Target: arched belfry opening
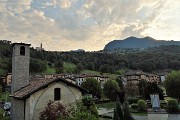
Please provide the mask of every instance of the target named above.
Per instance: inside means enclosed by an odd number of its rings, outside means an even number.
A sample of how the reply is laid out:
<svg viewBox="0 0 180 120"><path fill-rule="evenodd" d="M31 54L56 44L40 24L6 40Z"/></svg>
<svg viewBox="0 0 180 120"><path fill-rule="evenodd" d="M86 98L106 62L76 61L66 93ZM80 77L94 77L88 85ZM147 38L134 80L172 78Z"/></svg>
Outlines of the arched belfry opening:
<svg viewBox="0 0 180 120"><path fill-rule="evenodd" d="M26 47L22 46L20 48L20 55L23 55L24 57L25 53L25 48Z"/></svg>

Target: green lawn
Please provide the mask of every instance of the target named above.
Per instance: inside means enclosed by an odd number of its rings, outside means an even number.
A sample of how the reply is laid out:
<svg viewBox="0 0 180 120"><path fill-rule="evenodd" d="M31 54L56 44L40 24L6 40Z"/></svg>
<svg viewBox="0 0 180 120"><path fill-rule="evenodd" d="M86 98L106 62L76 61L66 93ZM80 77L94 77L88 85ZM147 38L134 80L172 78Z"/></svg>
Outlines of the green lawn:
<svg viewBox="0 0 180 120"><path fill-rule="evenodd" d="M55 68L47 66L47 70L43 73L50 74L55 74Z"/></svg>
<svg viewBox="0 0 180 120"><path fill-rule="evenodd" d="M108 103L96 104L97 107L102 108L106 108L110 109L111 108L115 108L116 104L116 102L110 102Z"/></svg>
<svg viewBox="0 0 180 120"><path fill-rule="evenodd" d="M100 75L100 72L96 71L88 70L84 70L80 73L87 74Z"/></svg>
<svg viewBox="0 0 180 120"><path fill-rule="evenodd" d="M64 72L71 73L73 72L76 67L76 65L71 63L65 62L64 63Z"/></svg>
<svg viewBox="0 0 180 120"><path fill-rule="evenodd" d="M67 73L72 73L74 70L76 66L76 65L71 63L65 62L64 63L64 72ZM43 74L56 74L54 73L56 72L53 64L52 67L49 67L47 64L47 69L44 73L43 71Z"/></svg>

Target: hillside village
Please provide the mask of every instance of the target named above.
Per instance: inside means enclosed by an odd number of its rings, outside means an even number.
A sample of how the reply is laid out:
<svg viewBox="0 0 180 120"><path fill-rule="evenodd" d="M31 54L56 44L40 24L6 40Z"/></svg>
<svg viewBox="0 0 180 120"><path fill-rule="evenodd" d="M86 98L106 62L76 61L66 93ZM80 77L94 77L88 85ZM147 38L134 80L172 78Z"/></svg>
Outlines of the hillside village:
<svg viewBox="0 0 180 120"><path fill-rule="evenodd" d="M117 104L114 103L118 103L118 98L122 105L122 111L129 111L123 116L132 119L140 117L136 115L130 115L137 112L146 116L150 112L158 111L165 114L169 112L178 112L178 110L173 111L169 111L168 106L169 97L170 97L165 89L166 83L165 85L166 80L171 73L173 69L163 69L159 70L149 71L149 69L144 69L148 71L144 71L139 69L129 69L122 67L118 67L122 69L117 72L113 72L109 75L104 72L109 72L105 69L109 69L112 68L106 65L108 64L112 64L112 60L110 63L106 63L104 66L100 66L100 74L87 73L83 73L84 65L86 63L80 64L76 62L77 66L64 71L64 64L62 64L61 58L55 58L60 60L61 62L57 63L51 63L51 59L48 63L49 67L54 64L56 73L39 73L31 72L31 51L33 51L33 58L35 55L35 50L39 55L44 52L41 45L37 50L30 48L30 44L20 43L15 43L11 44L11 41L4 40L2 44L12 45L12 70L11 70L0 76L1 85L3 94L5 94L6 98L1 99L3 104L11 104L8 109L5 109L5 116L10 116L11 120L23 120L44 119L43 116L46 109L45 108L46 105L51 104L52 105L59 102L63 105L74 105L79 102L86 100L90 103L89 98L92 98L92 103L90 106L94 106L92 110L88 111L93 115L91 117L103 118L106 117L111 118L115 117L114 109L119 109ZM158 104L157 108L153 108L152 97L152 93L154 96L158 95L158 100ZM106 104L112 103L114 104L108 112L102 105ZM112 55L117 53L112 53L99 51L98 54ZM2 56L3 59L7 59L6 54L10 53L2 50L5 56ZM139 102L143 102L141 104L145 105L145 107L139 109ZM83 102L83 105L89 109L89 103ZM70 53L71 55L79 53L79 52L72 53L72 50ZM179 68L178 64L175 67L177 71ZM88 65L87 68L93 67L93 65ZM0 68L2 71L4 67L2 63L2 68ZM85 54L84 51L79 54ZM33 66L36 68L37 63ZM94 110L98 112L93 113ZM5 49L8 51L10 49ZM113 77L110 75L115 75ZM50 102L55 102L53 104Z"/></svg>

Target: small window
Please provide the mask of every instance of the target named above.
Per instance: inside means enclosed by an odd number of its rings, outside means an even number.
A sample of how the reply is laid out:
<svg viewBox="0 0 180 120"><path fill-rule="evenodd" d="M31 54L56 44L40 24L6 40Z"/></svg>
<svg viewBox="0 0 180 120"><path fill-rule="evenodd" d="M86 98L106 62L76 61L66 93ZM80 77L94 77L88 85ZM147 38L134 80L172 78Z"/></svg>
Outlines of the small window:
<svg viewBox="0 0 180 120"><path fill-rule="evenodd" d="M22 46L20 48L20 55L25 55L25 48L26 47Z"/></svg>
<svg viewBox="0 0 180 120"><path fill-rule="evenodd" d="M56 100L60 100L61 98L60 88L55 88L54 91L54 98L55 102Z"/></svg>

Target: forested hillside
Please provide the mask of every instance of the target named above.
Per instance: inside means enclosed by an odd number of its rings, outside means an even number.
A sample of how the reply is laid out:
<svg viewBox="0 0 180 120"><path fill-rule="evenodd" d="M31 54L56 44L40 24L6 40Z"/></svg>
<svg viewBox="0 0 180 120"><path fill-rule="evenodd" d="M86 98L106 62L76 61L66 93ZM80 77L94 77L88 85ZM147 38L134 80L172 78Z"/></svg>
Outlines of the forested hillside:
<svg viewBox="0 0 180 120"><path fill-rule="evenodd" d="M156 47L163 45L180 45L180 41L175 41L171 40L167 41L163 40L157 40L150 37L140 38L133 37L129 37L123 40L114 40L105 45L104 50L108 51L121 49L124 48L139 48L139 49L141 48Z"/></svg>
<svg viewBox="0 0 180 120"><path fill-rule="evenodd" d="M99 71L103 73L118 73L119 70L124 69L142 69L143 71L150 72L154 70L165 69L180 69L180 46L171 45L169 46L163 46L150 48L138 51L135 50L135 52L131 51L130 53L112 52L60 52L42 51L38 51L32 48L31 49L30 71L32 73L37 73L45 71L48 67L52 67L55 68L57 73L65 72L69 72L71 73L75 72L77 73L81 71L79 70L85 69ZM11 45L0 42L0 57L1 55L0 64L0 74L4 74L11 70L11 55L12 51L11 49ZM76 68L76 71L70 69L68 70L64 70L64 65L65 61L67 63L71 63L75 64L78 69L78 71Z"/></svg>

